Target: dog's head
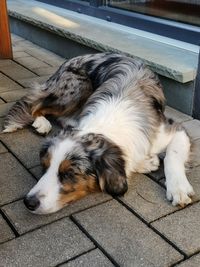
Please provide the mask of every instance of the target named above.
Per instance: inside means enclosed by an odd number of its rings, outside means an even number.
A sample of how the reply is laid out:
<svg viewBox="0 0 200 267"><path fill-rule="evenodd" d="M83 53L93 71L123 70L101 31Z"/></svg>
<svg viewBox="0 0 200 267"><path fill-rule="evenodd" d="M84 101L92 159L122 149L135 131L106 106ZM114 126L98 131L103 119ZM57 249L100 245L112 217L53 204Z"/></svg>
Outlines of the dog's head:
<svg viewBox="0 0 200 267"><path fill-rule="evenodd" d="M27 195L24 200L26 207L31 211L38 214L45 214L54 212L92 192L103 191L113 195L122 195L128 190L125 168L125 163L121 149L103 136L95 134L88 134L82 137L74 136L69 136L65 137L61 136L48 140L42 148L40 155L42 165L44 169L44 174L38 182Z"/></svg>

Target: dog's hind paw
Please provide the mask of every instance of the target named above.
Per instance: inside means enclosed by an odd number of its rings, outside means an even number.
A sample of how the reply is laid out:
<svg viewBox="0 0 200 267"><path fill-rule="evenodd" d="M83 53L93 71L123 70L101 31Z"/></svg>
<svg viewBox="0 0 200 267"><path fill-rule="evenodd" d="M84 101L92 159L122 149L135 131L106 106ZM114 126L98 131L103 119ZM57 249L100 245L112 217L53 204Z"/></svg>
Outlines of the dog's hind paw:
<svg viewBox="0 0 200 267"><path fill-rule="evenodd" d="M36 130L39 134L47 134L51 131L52 127L51 123L43 116L40 116L36 118L32 125Z"/></svg>

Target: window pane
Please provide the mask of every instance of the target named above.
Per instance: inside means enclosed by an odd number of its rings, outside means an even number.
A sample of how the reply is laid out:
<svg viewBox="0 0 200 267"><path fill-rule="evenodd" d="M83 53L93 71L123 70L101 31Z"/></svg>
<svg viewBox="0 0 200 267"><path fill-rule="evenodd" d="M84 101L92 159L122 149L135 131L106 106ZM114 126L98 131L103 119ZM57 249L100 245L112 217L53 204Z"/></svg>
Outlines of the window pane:
<svg viewBox="0 0 200 267"><path fill-rule="evenodd" d="M177 21L191 24L200 26L200 0L132 0L128 1L118 0L114 1L110 0L111 1L107 1L107 5L113 7L127 10L141 13L154 16Z"/></svg>

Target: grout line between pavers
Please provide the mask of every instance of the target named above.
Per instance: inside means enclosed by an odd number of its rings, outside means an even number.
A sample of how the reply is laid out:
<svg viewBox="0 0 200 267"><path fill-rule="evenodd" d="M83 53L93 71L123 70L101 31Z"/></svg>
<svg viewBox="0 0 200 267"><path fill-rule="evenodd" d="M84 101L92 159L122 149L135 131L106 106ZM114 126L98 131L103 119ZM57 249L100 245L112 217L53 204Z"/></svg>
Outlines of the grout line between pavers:
<svg viewBox="0 0 200 267"><path fill-rule="evenodd" d="M16 157L15 158L24 168L24 170L25 168L27 172L37 181L38 181L36 178L29 170L24 164L17 156L18 155L15 155L15 153L1 140L0 140L4 146L5 146L9 153L13 155L13 157Z"/></svg>
<svg viewBox="0 0 200 267"><path fill-rule="evenodd" d="M90 208L92 208L105 203L106 202L110 201L111 200L106 200L106 201L99 203L96 204L81 210L81 209L78 211L67 215L54 220L47 223L34 228L35 229L32 229L28 231L21 234L18 234L20 235L16 237L20 237L32 232L34 232L34 231L42 228L52 224L61 220L64 218L68 218L66 217L71 218L69 217L79 212L85 211L86 210ZM1 206L0 208L3 208L5 206L18 201L18 200L16 200L10 203L7 203ZM20 199L19 200L20 200L24 199L22 198Z"/></svg>
<svg viewBox="0 0 200 267"><path fill-rule="evenodd" d="M14 59L12 59L12 61L26 69L39 77L41 77L39 75L30 69L26 66L20 63ZM30 77L30 79L31 79L31 78Z"/></svg>
<svg viewBox="0 0 200 267"><path fill-rule="evenodd" d="M183 259L179 261L178 262L171 265L170 267L174 267L179 265L176 264L179 264L188 260L194 256L199 254L200 252L200 250L199 250L194 253L186 257L188 258L184 259Z"/></svg>
<svg viewBox="0 0 200 267"><path fill-rule="evenodd" d="M180 210L184 210L194 205L195 205L200 202L200 200L197 200L193 202L184 207L173 211L158 218L149 222L151 224L157 221L159 221L159 220L171 215L176 213L177 212L182 211Z"/></svg>
<svg viewBox="0 0 200 267"><path fill-rule="evenodd" d="M182 255L183 255L185 259L186 258L188 257L187 254L178 247L171 241L165 236L155 228L148 222L143 218L135 211L125 203L121 200L118 198L113 198L117 201L129 211L133 214L140 220L155 233L161 237L163 239L176 250Z"/></svg>
<svg viewBox="0 0 200 267"><path fill-rule="evenodd" d="M4 103L1 104L9 103L5 100L4 100L0 95L0 98Z"/></svg>
<svg viewBox="0 0 200 267"><path fill-rule="evenodd" d="M58 267L62 265L72 261L88 253L97 249L96 245L95 248L89 249L89 250L79 254L71 258L66 261L63 262L56 265L55 267Z"/></svg>
<svg viewBox="0 0 200 267"><path fill-rule="evenodd" d="M18 197L20 198L16 198L16 199L9 202L4 203L0 205L0 209L2 209L4 206L12 204L18 201L23 200L23 197Z"/></svg>
<svg viewBox="0 0 200 267"><path fill-rule="evenodd" d="M44 60L39 58L39 55L38 57L34 56L25 50L26 53L30 56L35 58L36 59L40 60L40 61L45 63L49 65L49 67L57 67L55 66L54 66ZM47 52L49 51L48 49ZM60 65L62 64L61 62ZM39 48L38 50L40 50ZM65 59L64 57L63 59ZM55 53L55 55L56 55L56 54ZM58 67L59 67L59 66L58 65Z"/></svg>
<svg viewBox="0 0 200 267"><path fill-rule="evenodd" d="M15 80L11 77L2 71L0 69L0 73L2 74L14 82L21 87L26 88L26 87L17 81ZM10 90L2 92L2 93L16 90L14 87L13 90Z"/></svg>
<svg viewBox="0 0 200 267"><path fill-rule="evenodd" d="M73 216L72 214L71 216L68 217L72 220L72 221L92 242L99 250L101 250L102 253L112 262L114 266L119 267L120 267L120 266L104 248L90 235L87 231Z"/></svg>
<svg viewBox="0 0 200 267"><path fill-rule="evenodd" d="M10 219L9 221L9 219L3 211L3 210L0 209L0 214L1 214L3 218L7 223L11 229L15 236L15 237L19 237L20 236L18 232L12 223Z"/></svg>

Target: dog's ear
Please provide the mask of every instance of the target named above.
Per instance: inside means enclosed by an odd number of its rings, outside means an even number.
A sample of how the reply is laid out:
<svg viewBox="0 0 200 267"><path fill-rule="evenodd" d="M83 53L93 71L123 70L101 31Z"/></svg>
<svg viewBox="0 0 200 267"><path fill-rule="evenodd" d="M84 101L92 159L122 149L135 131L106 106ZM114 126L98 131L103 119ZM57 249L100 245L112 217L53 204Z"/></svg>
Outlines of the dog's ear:
<svg viewBox="0 0 200 267"><path fill-rule="evenodd" d="M102 135L88 134L90 135L85 136L84 145L85 145L85 149L89 152L90 158L93 164L93 167L98 177L99 183L101 190L106 192L114 196L123 195L128 189L127 179L125 171L125 163L121 149L110 141L106 140Z"/></svg>
<svg viewBox="0 0 200 267"><path fill-rule="evenodd" d="M40 152L40 160L43 170L43 171L47 170L50 165L50 162L51 156L49 152L49 148L52 144L53 143L49 140L45 142L42 146Z"/></svg>
<svg viewBox="0 0 200 267"><path fill-rule="evenodd" d="M125 171L125 163L120 149L116 146L112 146L107 149L104 152L101 156L99 156L95 163L95 166L101 190L106 192L114 196L124 195L128 189L127 179Z"/></svg>

